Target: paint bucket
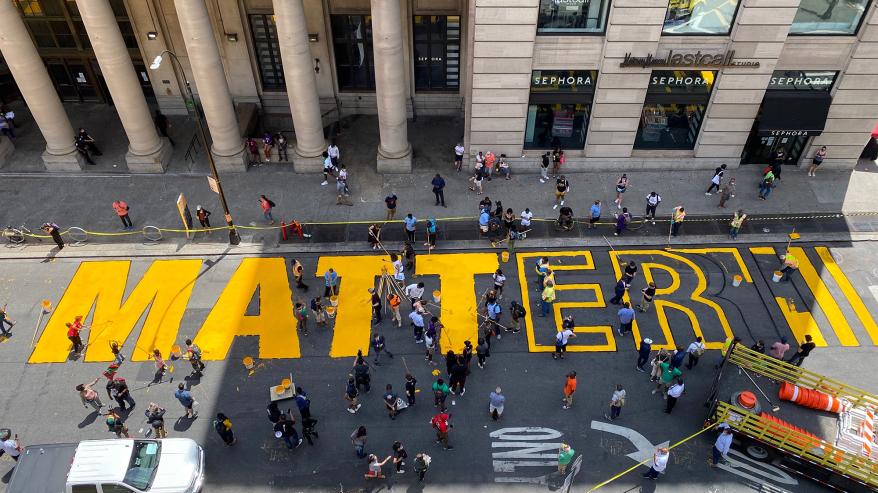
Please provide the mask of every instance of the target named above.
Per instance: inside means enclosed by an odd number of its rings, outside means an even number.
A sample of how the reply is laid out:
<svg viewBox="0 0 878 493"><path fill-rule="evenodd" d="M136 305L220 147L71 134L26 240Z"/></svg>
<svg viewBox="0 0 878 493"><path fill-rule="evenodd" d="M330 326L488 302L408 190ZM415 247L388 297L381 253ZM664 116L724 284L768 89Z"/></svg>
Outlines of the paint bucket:
<svg viewBox="0 0 878 493"><path fill-rule="evenodd" d="M278 385L274 387L274 389L275 393L279 395L283 394L285 391L286 390L283 385Z"/></svg>
<svg viewBox="0 0 878 493"><path fill-rule="evenodd" d="M505 263L509 261L510 256L508 251L503 251L500 253L501 261Z"/></svg>
<svg viewBox="0 0 878 493"><path fill-rule="evenodd" d="M441 294L440 290L434 290L432 294L434 304L435 303L439 303L441 298Z"/></svg>
<svg viewBox="0 0 878 493"><path fill-rule="evenodd" d="M43 312L45 313L49 313L52 309L52 304L50 300L46 299L41 302Z"/></svg>
<svg viewBox="0 0 878 493"><path fill-rule="evenodd" d="M242 361L243 364L247 370L251 370L254 368L255 364L253 358L249 356L245 356Z"/></svg>
<svg viewBox="0 0 878 493"><path fill-rule="evenodd" d="M284 389L288 389L291 387L292 383L291 379L287 378L284 378L281 383Z"/></svg>
<svg viewBox="0 0 878 493"><path fill-rule="evenodd" d="M330 303L333 307L339 306L338 305L338 297L337 295L333 295L329 297Z"/></svg>
<svg viewBox="0 0 878 493"><path fill-rule="evenodd" d="M772 279L773 282L778 283L782 279L783 275L784 274L780 271L774 271Z"/></svg>
<svg viewBox="0 0 878 493"><path fill-rule="evenodd" d="M171 349L170 356L173 359L177 359L181 357L181 350L179 345L173 345Z"/></svg>
<svg viewBox="0 0 878 493"><path fill-rule="evenodd" d="M325 308L326 314L328 318L332 319L335 317L336 313L336 309L334 306L330 306Z"/></svg>
<svg viewBox="0 0 878 493"><path fill-rule="evenodd" d="M734 275L733 277L733 281L732 285L735 287L739 287L743 281L743 277L740 275Z"/></svg>

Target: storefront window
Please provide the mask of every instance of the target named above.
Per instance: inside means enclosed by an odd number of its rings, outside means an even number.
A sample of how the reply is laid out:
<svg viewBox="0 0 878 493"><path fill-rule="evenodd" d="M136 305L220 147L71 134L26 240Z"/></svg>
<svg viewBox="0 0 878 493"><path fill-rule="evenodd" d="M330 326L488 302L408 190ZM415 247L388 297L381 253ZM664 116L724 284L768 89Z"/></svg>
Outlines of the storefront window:
<svg viewBox="0 0 878 493"><path fill-rule="evenodd" d="M532 72L530 100L524 143L524 149L553 149L559 147L563 149L584 149L587 128L597 75L597 71L550 71L544 70Z"/></svg>
<svg viewBox="0 0 878 493"><path fill-rule="evenodd" d="M371 16L355 15L332 15L331 19L336 68L338 82L340 90L361 90L374 91L375 87L374 61L373 56Z"/></svg>
<svg viewBox="0 0 878 493"><path fill-rule="evenodd" d="M415 85L417 91L457 89L459 85L460 61L460 16L414 16L413 23L414 49L415 60L414 65Z"/></svg>
<svg viewBox="0 0 878 493"><path fill-rule="evenodd" d="M634 145L634 149L669 149L686 150L693 149L699 133L716 75L715 71L653 71Z"/></svg>
<svg viewBox="0 0 878 493"><path fill-rule="evenodd" d="M274 15L250 14L251 28L256 56L260 72L263 90L272 91L285 91L284 75Z"/></svg>
<svg viewBox="0 0 878 493"><path fill-rule="evenodd" d="M869 0L847 0L841 1L835 0L831 1L823 0L801 0L800 4L791 27L790 34L814 35L854 35L869 4Z"/></svg>
<svg viewBox="0 0 878 493"><path fill-rule="evenodd" d="M730 32L738 6L739 0L669 0L663 30L663 34L685 34L708 35L714 34L723 35Z"/></svg>
<svg viewBox="0 0 878 493"><path fill-rule="evenodd" d="M538 33L545 34L570 33L599 33L604 32L609 0L540 0L538 23Z"/></svg>

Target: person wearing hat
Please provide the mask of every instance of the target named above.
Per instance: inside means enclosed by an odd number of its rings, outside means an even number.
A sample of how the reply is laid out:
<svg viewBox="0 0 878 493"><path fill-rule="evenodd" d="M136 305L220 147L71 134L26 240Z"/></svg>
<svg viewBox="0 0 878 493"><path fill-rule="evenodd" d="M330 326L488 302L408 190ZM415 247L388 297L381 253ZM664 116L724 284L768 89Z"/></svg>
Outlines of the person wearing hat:
<svg viewBox="0 0 878 493"><path fill-rule="evenodd" d="M565 474L568 466L573 459L575 455L575 450L566 443L562 443L559 448L558 465L558 470L559 474Z"/></svg>
<svg viewBox="0 0 878 493"><path fill-rule="evenodd" d="M196 216L200 223L203 228L211 228L209 218L211 212L203 208L202 205L197 205L196 210ZM208 235L210 232L208 230Z"/></svg>
<svg viewBox="0 0 878 493"><path fill-rule="evenodd" d="M651 344L654 342L649 338L643 338L640 343L638 351L638 357L635 369L638 371L646 373L647 372L644 368L644 365L648 362L651 351Z"/></svg>

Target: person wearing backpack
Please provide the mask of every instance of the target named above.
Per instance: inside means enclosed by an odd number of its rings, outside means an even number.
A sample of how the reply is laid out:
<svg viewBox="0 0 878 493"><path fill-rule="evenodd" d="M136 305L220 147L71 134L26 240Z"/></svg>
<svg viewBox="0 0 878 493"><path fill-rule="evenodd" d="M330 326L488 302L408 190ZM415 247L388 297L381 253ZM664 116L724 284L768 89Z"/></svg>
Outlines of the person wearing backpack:
<svg viewBox="0 0 878 493"><path fill-rule="evenodd" d="M686 365L686 369L692 370L694 366L698 364L699 359L704 353L706 348L705 347L702 337L698 336L688 347L686 351L688 354L688 361Z"/></svg>
<svg viewBox="0 0 878 493"><path fill-rule="evenodd" d="M108 431L115 433L118 438L130 438L128 428L124 423L122 416L116 410L111 408L108 411L106 415L106 423L108 427Z"/></svg>
<svg viewBox="0 0 878 493"><path fill-rule="evenodd" d="M205 367L205 366L202 360L202 350L190 339L185 340L186 347L186 353L193 370L192 374L197 374L201 375Z"/></svg>
<svg viewBox="0 0 878 493"><path fill-rule="evenodd" d="M510 311L512 319L513 326L507 329L508 330L514 333L518 333L520 331L520 327L521 321L527 314L526 308L516 301L513 300L510 305Z"/></svg>
<svg viewBox="0 0 878 493"><path fill-rule="evenodd" d="M270 225L274 225L274 220L272 214L272 209L277 205L269 199L264 195L260 195L260 203L264 216L264 218L268 221Z"/></svg>
<svg viewBox="0 0 878 493"><path fill-rule="evenodd" d="M232 430L232 424L229 418L222 413L217 413L216 418L213 422L213 425L215 430L226 445L229 446L234 445L237 441Z"/></svg>

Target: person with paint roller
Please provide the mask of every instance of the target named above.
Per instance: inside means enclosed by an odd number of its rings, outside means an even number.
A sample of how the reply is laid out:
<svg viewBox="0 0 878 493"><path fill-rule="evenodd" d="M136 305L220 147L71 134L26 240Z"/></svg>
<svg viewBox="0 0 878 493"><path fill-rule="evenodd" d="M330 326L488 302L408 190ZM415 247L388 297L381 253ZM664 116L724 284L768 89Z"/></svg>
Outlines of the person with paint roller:
<svg viewBox="0 0 878 493"><path fill-rule="evenodd" d="M799 262L797 258L788 251L788 252L780 257L783 263L780 272L782 273L781 282L790 282L790 275L794 272L798 270L799 266Z"/></svg>

